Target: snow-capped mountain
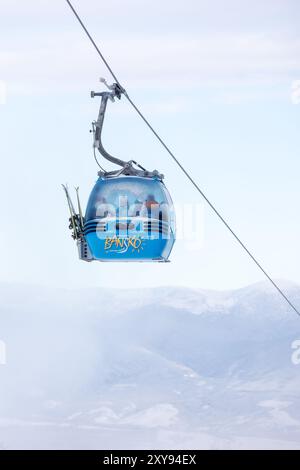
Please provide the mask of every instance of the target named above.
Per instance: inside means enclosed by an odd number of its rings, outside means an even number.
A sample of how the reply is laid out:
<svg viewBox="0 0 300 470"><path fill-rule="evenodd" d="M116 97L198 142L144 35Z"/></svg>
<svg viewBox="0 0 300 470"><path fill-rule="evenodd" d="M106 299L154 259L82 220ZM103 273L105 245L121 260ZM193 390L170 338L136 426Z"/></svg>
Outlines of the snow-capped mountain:
<svg viewBox="0 0 300 470"><path fill-rule="evenodd" d="M296 339L300 341L300 319L282 300L276 291L265 282L234 291L220 292L171 287L133 290L96 289L68 290L16 285L0 285L0 338L6 345L6 365L0 365L0 448L197 448L300 448L300 366L292 361ZM287 282L279 283L300 309L300 286Z"/></svg>

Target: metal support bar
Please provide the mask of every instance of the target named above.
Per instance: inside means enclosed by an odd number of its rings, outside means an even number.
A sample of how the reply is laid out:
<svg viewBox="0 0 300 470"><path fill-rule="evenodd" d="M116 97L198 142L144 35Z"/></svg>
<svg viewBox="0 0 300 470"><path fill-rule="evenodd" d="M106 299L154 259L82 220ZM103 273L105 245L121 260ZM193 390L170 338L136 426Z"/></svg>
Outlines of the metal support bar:
<svg viewBox="0 0 300 470"><path fill-rule="evenodd" d="M104 79L100 79L101 82L105 84L110 91L102 92L91 92L91 97L93 98L99 96L101 97L100 109L99 110L98 119L92 123L94 138L93 146L98 150L103 157L112 163L122 167L120 170L105 172L100 171L98 176L110 177L119 176L120 174L147 177L156 177L162 180L164 176L156 170L152 171L148 171L135 161L131 160L127 162L111 155L104 148L102 142L102 133L104 120L107 107L108 100L115 101L115 97L121 100L121 95L127 92L117 83L112 84L114 85L108 85Z"/></svg>

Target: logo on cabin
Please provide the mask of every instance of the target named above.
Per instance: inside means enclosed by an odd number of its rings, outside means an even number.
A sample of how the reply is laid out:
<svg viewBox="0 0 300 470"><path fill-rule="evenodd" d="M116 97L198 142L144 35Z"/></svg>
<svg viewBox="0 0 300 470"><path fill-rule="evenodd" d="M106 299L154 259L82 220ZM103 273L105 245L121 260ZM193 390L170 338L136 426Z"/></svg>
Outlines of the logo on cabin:
<svg viewBox="0 0 300 470"><path fill-rule="evenodd" d="M131 250L131 252L140 252L143 248L143 239L140 237L123 237L121 238L116 236L114 237L108 237L105 239L104 250L113 253L113 252L118 253L125 253Z"/></svg>

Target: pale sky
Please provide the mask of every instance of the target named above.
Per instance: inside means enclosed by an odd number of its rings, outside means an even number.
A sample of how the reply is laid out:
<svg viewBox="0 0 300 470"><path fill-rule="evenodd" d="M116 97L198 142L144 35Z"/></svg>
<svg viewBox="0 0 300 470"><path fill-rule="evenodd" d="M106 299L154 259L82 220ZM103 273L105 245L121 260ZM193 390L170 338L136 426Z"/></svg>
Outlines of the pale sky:
<svg viewBox="0 0 300 470"><path fill-rule="evenodd" d="M124 86L215 205L271 274L276 278L290 279L300 283L299 150L300 105L292 99L292 86L300 77L300 3L296 0L235 1L171 0L130 0L118 1L74 0L74 4ZM90 124L98 115L98 102L89 98L91 89L100 90L99 76L111 79L64 0L19 1L0 0L0 92L7 88L6 100L0 99L0 138L2 220L0 238L2 249L0 281L29 283L67 287L84 286L120 287L174 285L220 289L235 288L263 279L262 275L247 257L176 166L124 100L109 107L110 114L105 126L105 144L109 150L124 159L134 158L150 169L156 168L166 175L166 183L176 204L189 203L202 204L204 212L204 238L201 250L194 250L180 240L176 244L169 264L105 264L80 262L68 229L68 211L60 184L79 185L84 206L97 176L97 168L93 160Z"/></svg>

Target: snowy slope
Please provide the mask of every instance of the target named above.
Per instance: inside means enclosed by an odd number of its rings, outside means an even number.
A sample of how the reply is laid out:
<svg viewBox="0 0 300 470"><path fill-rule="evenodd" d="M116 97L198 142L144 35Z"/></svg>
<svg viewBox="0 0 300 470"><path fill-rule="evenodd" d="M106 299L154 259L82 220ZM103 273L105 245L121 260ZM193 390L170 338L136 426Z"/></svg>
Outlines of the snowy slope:
<svg viewBox="0 0 300 470"><path fill-rule="evenodd" d="M166 288L130 291L91 289L73 291L11 285L0 285L0 338L7 343L7 365L0 368L0 448L182 448L300 448L300 367L291 362L291 343L300 337L300 321L268 284L260 283L246 288L228 292ZM300 287L291 283L280 282L295 303L300 306Z"/></svg>

